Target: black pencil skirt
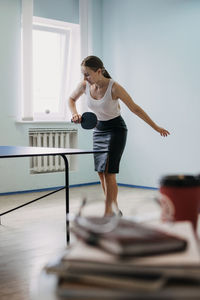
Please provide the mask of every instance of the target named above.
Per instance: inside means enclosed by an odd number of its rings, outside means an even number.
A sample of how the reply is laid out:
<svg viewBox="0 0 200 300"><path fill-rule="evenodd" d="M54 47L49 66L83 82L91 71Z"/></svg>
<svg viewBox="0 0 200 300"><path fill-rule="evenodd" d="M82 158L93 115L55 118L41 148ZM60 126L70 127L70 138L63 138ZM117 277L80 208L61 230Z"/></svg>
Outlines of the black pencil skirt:
<svg viewBox="0 0 200 300"><path fill-rule="evenodd" d="M95 171L100 172L119 173L119 168L121 157L123 153L125 147L127 135L127 128L125 123L122 117L120 116L115 118L107 121L98 121L97 125L93 132L93 150L107 150L110 152L106 153L94 154L94 159Z"/></svg>

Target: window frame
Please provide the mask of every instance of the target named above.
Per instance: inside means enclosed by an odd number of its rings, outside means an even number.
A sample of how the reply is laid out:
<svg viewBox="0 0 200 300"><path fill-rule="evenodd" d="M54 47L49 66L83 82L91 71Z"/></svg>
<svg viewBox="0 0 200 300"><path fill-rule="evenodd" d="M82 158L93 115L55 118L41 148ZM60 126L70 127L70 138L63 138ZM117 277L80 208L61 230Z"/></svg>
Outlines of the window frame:
<svg viewBox="0 0 200 300"><path fill-rule="evenodd" d="M36 122L45 121L70 121L71 115L67 107L67 99L80 80L81 76L80 69L80 57L81 53L80 44L80 25L56 20L38 17L33 17L31 20L31 26L29 26L29 30L22 31L22 97L21 108L18 119L23 122L30 121ZM66 52L64 56L65 73L61 80L66 82L62 82L63 90L62 89L63 96L60 105L60 109L59 113L53 113L48 114L44 113L34 113L33 106L33 53L32 49L33 43L33 28L40 28L43 30L59 32L65 33L68 37L69 43L69 48ZM30 35L27 40L26 38L29 33ZM66 77L66 80L63 78ZM67 37L66 42L67 44Z"/></svg>

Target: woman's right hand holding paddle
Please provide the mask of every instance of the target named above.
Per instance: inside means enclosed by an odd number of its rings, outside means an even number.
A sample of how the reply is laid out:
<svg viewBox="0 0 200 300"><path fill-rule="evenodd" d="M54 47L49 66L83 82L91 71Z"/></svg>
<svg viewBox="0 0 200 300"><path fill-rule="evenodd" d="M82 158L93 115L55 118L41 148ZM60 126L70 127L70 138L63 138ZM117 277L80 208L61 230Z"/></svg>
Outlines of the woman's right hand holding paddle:
<svg viewBox="0 0 200 300"><path fill-rule="evenodd" d="M80 114L73 114L72 117L71 121L74 123L81 123L81 118L82 118Z"/></svg>

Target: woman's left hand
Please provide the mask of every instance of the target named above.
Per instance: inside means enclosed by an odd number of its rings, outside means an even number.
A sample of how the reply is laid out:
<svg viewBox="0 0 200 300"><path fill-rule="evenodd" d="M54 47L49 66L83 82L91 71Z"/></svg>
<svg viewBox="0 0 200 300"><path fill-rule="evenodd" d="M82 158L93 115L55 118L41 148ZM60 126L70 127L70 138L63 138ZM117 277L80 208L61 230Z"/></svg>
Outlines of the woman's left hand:
<svg viewBox="0 0 200 300"><path fill-rule="evenodd" d="M165 137L169 135L170 133L165 129L158 126L156 129L156 131L160 133L161 136Z"/></svg>

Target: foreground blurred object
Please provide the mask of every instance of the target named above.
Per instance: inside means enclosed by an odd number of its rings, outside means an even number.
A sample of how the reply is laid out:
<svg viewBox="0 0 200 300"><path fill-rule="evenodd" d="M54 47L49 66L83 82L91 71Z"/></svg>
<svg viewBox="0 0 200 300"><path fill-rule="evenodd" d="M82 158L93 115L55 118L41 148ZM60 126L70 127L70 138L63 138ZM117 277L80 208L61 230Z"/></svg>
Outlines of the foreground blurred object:
<svg viewBox="0 0 200 300"><path fill-rule="evenodd" d="M82 241L75 242L57 262L49 263L46 267L47 276L54 274L56 277L56 294L59 298L55 299L85 299L89 300L116 299L120 300L131 299L143 300L152 299L161 299L170 300L174 299L189 300L199 299L200 289L200 257L197 244L191 224L188 222L177 222L172 225L168 223L160 223L154 226L155 230L158 228L169 235L175 235L187 240L188 246L185 251L175 252L159 255L135 257L123 257L115 255L103 250L99 247L90 245ZM105 224L105 219L99 231L108 233L111 228L111 224ZM96 221L94 227L95 235L99 229ZM91 220L87 220L84 226L87 227Z"/></svg>
<svg viewBox="0 0 200 300"><path fill-rule="evenodd" d="M190 221L192 224L195 231L197 230L198 215L199 211L200 201L200 176L184 175L167 175L162 178L160 182L160 186L161 198L160 200L162 208L162 220L170 222L177 221Z"/></svg>
<svg viewBox="0 0 200 300"><path fill-rule="evenodd" d="M171 234L168 234L160 230L145 226L132 221L123 219L118 217L85 217L77 216L74 221L72 231L79 239L88 244L99 247L112 254L124 257L129 256L144 256L167 253L185 250L187 245L186 240Z"/></svg>

